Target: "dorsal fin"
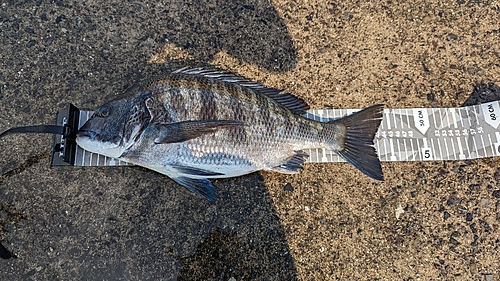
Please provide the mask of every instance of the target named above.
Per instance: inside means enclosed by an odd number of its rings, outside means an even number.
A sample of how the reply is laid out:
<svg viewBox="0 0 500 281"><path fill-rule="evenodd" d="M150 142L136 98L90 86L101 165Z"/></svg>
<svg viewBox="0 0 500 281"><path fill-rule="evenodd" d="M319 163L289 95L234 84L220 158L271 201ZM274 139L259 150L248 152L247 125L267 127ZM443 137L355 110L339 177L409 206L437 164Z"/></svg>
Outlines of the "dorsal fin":
<svg viewBox="0 0 500 281"><path fill-rule="evenodd" d="M282 90L275 89L266 87L260 84L238 75L225 71L198 68L194 69L182 68L171 73L173 74L181 74L214 79L229 83L233 83L250 89L261 94L265 95L291 111L295 114L303 114L310 108L305 101L288 93L281 93Z"/></svg>

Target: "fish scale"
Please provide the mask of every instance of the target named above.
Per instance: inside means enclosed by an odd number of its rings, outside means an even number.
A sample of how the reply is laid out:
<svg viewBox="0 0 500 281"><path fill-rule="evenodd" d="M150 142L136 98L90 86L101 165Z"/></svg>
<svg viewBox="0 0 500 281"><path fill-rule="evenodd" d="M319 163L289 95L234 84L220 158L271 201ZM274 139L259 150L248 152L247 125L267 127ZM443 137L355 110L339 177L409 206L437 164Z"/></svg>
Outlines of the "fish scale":
<svg viewBox="0 0 500 281"><path fill-rule="evenodd" d="M367 175L382 180L381 167L373 145L373 139L382 118L382 105L373 106L343 119L323 123L300 116L309 108L304 101L289 94L257 84L242 77L219 71L183 69L151 82L131 95L108 103L99 108L96 112L78 132L76 141L84 149L148 168L167 175L181 185L211 201L215 200L215 190L209 179L234 177L260 170L274 171L284 173L295 173L301 170L301 164L309 157L303 150L318 148L334 151Z"/></svg>

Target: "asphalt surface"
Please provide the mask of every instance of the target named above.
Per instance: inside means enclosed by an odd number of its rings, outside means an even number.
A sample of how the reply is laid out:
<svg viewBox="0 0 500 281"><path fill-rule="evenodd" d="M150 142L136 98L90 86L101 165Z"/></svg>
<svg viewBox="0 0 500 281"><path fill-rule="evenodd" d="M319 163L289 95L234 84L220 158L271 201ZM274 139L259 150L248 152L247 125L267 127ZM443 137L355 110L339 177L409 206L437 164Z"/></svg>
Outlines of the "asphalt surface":
<svg viewBox="0 0 500 281"><path fill-rule="evenodd" d="M385 183L373 181L346 164L309 164L297 175L258 173L242 177L214 181L219 199L214 205L190 193L165 176L137 167L103 168L50 168L51 135L16 135L0 139L0 280L440 280L500 280L500 175L497 158L448 162L384 163ZM496 1L459 1L343 3L329 1L211 0L140 2L142 1L2 1L0 9L0 132L15 126L54 123L56 112L71 102L82 109L94 109L138 81L186 66L216 67L232 71L269 86L284 89L306 100L314 108L359 108L382 102L388 107L453 107L485 100L484 94L468 99L471 93L490 82L499 85L500 2ZM499 92L491 85L492 96ZM404 210L397 218L394 210Z"/></svg>

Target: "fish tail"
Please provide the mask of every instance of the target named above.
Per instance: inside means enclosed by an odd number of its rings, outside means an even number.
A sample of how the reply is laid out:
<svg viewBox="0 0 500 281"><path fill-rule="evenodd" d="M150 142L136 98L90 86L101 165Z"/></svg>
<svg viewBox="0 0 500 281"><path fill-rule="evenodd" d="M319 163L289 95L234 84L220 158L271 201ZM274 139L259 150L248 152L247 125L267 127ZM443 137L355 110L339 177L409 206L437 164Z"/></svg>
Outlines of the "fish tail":
<svg viewBox="0 0 500 281"><path fill-rule="evenodd" d="M381 122L383 114L383 105L377 104L345 117L330 122L331 124L345 129L344 138L339 141L339 145L333 150L348 162L365 174L370 177L377 180L383 180L383 175L381 165L377 153L375 149L373 140Z"/></svg>

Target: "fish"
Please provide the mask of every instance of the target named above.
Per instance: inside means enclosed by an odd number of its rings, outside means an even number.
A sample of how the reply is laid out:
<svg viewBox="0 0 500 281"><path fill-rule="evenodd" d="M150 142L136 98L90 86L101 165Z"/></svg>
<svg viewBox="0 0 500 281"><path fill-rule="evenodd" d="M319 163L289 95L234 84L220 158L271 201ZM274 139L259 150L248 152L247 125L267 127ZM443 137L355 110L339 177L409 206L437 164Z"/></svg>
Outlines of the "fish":
<svg viewBox="0 0 500 281"><path fill-rule="evenodd" d="M210 179L235 177L263 170L288 174L295 174L302 170L302 165L308 158L307 149L324 148L336 153L363 173L376 180L383 180L382 168L372 141L382 120L383 104L377 104L345 117L327 122L316 121L302 116L310 108L303 100L289 93L265 86L241 76L220 70L183 68L158 78L149 80L125 92L117 98L99 107L76 134L76 143L85 150L144 167L165 175L189 190L212 202L216 201L216 191Z"/></svg>

